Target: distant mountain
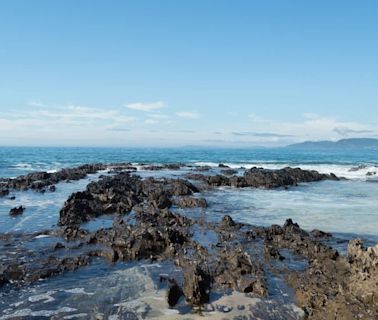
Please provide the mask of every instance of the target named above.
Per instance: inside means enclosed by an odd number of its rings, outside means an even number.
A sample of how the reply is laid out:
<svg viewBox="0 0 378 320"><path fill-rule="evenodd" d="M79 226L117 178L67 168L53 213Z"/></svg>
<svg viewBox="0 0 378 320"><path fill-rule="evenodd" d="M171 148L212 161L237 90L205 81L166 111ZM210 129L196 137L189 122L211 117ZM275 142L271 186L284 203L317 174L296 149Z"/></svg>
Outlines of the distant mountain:
<svg viewBox="0 0 378 320"><path fill-rule="evenodd" d="M325 140L323 141L305 141L305 142L288 145L286 148L301 149L378 149L378 139L370 138L351 138L349 139L342 139L334 142Z"/></svg>

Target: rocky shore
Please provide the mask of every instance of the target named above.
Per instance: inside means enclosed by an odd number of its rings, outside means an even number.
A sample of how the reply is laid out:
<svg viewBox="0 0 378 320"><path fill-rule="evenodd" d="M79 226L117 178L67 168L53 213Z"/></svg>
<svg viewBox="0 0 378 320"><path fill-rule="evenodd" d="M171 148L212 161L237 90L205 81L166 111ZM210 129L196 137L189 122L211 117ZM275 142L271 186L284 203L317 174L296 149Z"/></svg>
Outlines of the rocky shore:
<svg viewBox="0 0 378 320"><path fill-rule="evenodd" d="M47 235L56 239L53 245L39 251L17 249L14 254L0 262L0 286L22 286L88 265L94 259L100 257L111 263L122 261L171 261L181 272L181 277L162 276L161 280L167 284L167 303L173 309L181 300L199 312L209 301L212 293L225 294L231 290L242 293L249 297L267 298L271 294L268 276L273 275L288 284L295 293L296 303L303 310L304 318L313 319L378 319L378 246L366 249L360 239L350 241L347 255L342 255L328 245L331 234L319 230L307 231L288 218L283 226L262 227L239 223L226 214L220 222L193 219L175 210L209 206L202 191L224 186L238 188L291 188L303 183L341 179L332 174L328 175L296 168L273 170L254 168L240 172L222 166L216 174L204 174L206 168L187 168L192 171L179 178L141 177L132 164L119 164L107 165L97 164L62 170L55 173L34 173L18 178L0 180L0 194L7 196L10 190L43 190L62 181L82 179L88 174L104 170L109 172L98 181L89 183L85 190L73 193L67 200L59 214L58 228L37 233L0 235L0 249L7 250L16 243ZM113 226L92 231L83 228L83 224L104 215L113 215ZM179 170L185 165L179 164L143 166L146 171ZM305 261L305 268L298 270L286 263L292 255ZM205 241L196 235L200 229L211 235ZM21 214L23 210L15 208L14 215Z"/></svg>

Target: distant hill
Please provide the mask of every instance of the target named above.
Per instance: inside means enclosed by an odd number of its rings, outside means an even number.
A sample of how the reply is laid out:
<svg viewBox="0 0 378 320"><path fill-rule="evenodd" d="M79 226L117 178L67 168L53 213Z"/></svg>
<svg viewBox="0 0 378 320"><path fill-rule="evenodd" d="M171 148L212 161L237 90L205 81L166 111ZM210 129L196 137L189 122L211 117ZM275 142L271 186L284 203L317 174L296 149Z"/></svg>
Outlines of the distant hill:
<svg viewBox="0 0 378 320"><path fill-rule="evenodd" d="M323 141L305 141L305 142L288 145L286 148L301 149L378 149L378 139L370 138L351 138L349 139L342 139L334 142L325 140Z"/></svg>

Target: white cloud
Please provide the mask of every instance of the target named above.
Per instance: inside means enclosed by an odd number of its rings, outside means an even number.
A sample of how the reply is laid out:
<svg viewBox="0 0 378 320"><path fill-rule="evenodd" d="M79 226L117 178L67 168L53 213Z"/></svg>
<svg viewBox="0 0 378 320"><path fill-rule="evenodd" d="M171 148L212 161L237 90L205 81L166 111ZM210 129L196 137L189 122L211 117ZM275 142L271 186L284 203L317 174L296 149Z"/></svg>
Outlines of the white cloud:
<svg viewBox="0 0 378 320"><path fill-rule="evenodd" d="M45 105L42 101L38 100L29 100L28 103L29 106L36 107L44 107Z"/></svg>
<svg viewBox="0 0 378 320"><path fill-rule="evenodd" d="M94 122L104 122L129 123L133 122L137 120L137 118L123 114L118 110L110 110L74 105L69 105L61 107L53 108L36 110L28 113L29 116L44 119L49 119L50 121L59 120L59 122L74 123L82 123L83 125L90 124Z"/></svg>
<svg viewBox="0 0 378 320"><path fill-rule="evenodd" d="M160 101L157 102L147 103L140 102L127 104L126 107L130 109L146 112L151 112L164 108L165 106L164 102Z"/></svg>
<svg viewBox="0 0 378 320"><path fill-rule="evenodd" d="M180 145L191 144L197 145L204 144L206 140L217 140L221 137L224 144L232 146L235 144L277 146L305 140L339 139L343 136L373 136L377 134L378 124L373 122L367 123L361 123L354 121L347 121L315 114L303 114L301 119L290 121L271 119L252 113L248 117L240 115L232 121L219 122L209 119L207 128L198 128L196 121L186 121L188 125L182 128L174 123L177 118L192 119L204 118L202 114L192 111L182 111L174 113L162 113L162 110L144 107L143 113L137 117L129 116L130 111L122 106L118 108L98 108L72 104L57 106L49 106L41 103L40 107L21 108L17 110L0 111L0 143L7 144L34 144L38 142L54 145L65 144L70 145L78 143L83 145L150 144L154 142ZM151 128L157 128L160 130L152 132Z"/></svg>
<svg viewBox="0 0 378 320"><path fill-rule="evenodd" d="M175 115L179 117L193 119L198 119L200 115L198 113L194 112L176 112Z"/></svg>

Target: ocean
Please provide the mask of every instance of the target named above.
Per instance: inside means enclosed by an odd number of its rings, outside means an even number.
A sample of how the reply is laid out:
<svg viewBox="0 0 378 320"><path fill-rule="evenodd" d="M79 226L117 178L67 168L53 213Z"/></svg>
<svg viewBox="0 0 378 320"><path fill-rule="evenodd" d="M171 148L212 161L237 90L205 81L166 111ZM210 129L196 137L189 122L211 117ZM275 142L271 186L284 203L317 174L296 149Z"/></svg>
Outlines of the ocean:
<svg viewBox="0 0 378 320"><path fill-rule="evenodd" d="M76 147L72 148L64 147L0 147L0 177L11 177L39 170L46 171L57 170L63 167L71 167L86 163L95 163L102 162L106 163L117 162L148 163L189 163L212 164L224 163L234 167L242 166L247 168L253 166L271 167L296 166L316 169L327 172L332 172L353 178L363 178L369 170L374 170L374 166L378 165L378 150L316 150L308 151L286 148L227 149L215 148L197 148L193 147L179 148L86 148ZM365 165L367 167L354 173L349 171L352 166Z"/></svg>
<svg viewBox="0 0 378 320"><path fill-rule="evenodd" d="M216 172L220 163L236 168L250 168L255 166L269 168L297 167L316 170L322 173L332 173L348 179L339 181L324 181L313 183L305 183L287 190L281 189L274 190L221 188L204 193L209 208L187 210L180 212L194 218L219 221L226 213L237 221L257 225L283 224L289 217L306 230L320 229L334 234L339 240L334 244L341 254L345 254L347 241L356 237L362 238L368 246L378 242L378 153L373 150L326 151L322 150L305 151L282 148L237 149L195 148L69 148L1 147L0 152L0 177L13 177L36 171L52 171L87 163L113 163L117 162L144 163L179 163L211 166ZM161 310L166 318L176 319L159 299L164 301L165 291L159 291L156 285L160 273L169 270L174 273L174 267L161 264L146 265L142 263L120 264L113 266L98 261L74 273L67 273L23 288L0 292L0 309L7 310L4 314L0 313L0 319L10 319L14 316L55 316L80 310L84 315L96 306L118 305L122 303L133 311L146 304ZM57 192L44 194L31 191L10 193L16 197L13 201L8 197L0 198L0 233L25 233L57 228L58 212L70 194L84 189L89 182L99 180L100 172L78 181L57 183ZM29 251L56 243L57 238L39 237L27 244ZM104 216L88 223L83 227L92 230L112 225L112 217ZM184 172L165 170L161 172L137 171L142 176L158 176L179 177ZM9 209L20 205L26 206L25 214L18 217L9 217ZM283 304L287 305L294 302L289 289L285 288L289 300ZM206 233L197 235L198 241L210 236ZM5 259L9 252L0 252L0 260ZM277 290L283 290L277 281Z"/></svg>
<svg viewBox="0 0 378 320"><path fill-rule="evenodd" d="M327 231L366 237L371 240L378 239L378 153L374 150L359 151L355 150L340 151L318 150L310 151L294 150L287 148L232 149L200 148L64 148L41 147L1 147L0 152L0 177L13 177L36 171L45 171L52 172L65 167L72 167L87 163L111 163L120 162L141 163L180 163L212 166L216 168L220 162L233 168L250 168L255 166L274 169L288 166L314 170L324 173L332 173L349 180L343 181L326 181L301 185L288 191L278 190L255 190L251 191L226 189L217 191L221 196L217 194L211 196L216 208L224 214L229 214L244 222L255 224L269 225L273 223L282 224L286 218L291 218L307 229L318 228ZM60 191L48 197L31 192L21 192L15 201L0 198L0 233L12 230L21 230L25 222L8 218L9 207L19 204L26 204L29 208L29 214L25 214L29 231L55 224L59 209L71 192L83 189L90 179L97 179L95 176L70 184L62 184Z"/></svg>

